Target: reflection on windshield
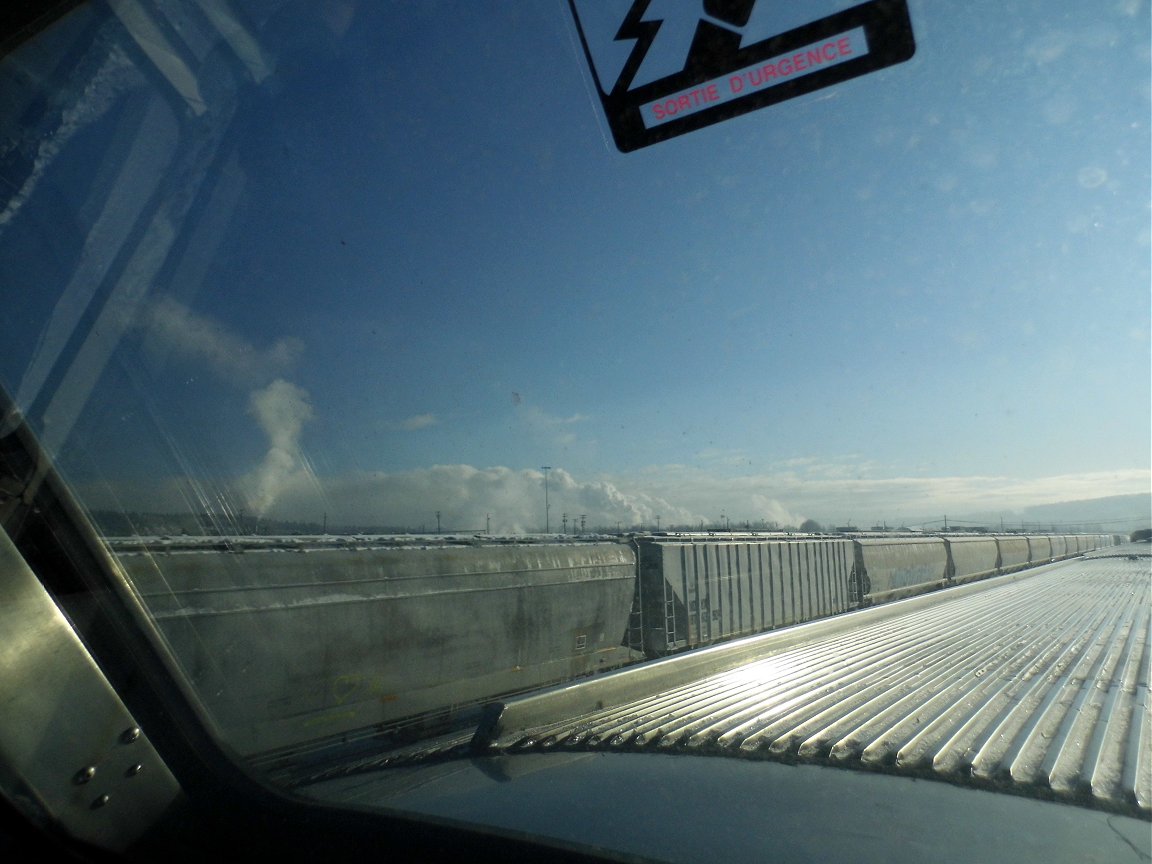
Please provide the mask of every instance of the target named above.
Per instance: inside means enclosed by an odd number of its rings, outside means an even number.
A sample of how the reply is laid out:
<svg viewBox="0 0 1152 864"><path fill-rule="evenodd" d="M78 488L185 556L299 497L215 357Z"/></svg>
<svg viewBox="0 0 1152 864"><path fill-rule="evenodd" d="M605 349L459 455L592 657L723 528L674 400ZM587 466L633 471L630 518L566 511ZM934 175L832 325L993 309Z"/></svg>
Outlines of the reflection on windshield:
<svg viewBox="0 0 1152 864"><path fill-rule="evenodd" d="M0 267L5 275L0 376L105 536L413 535L442 558L421 576L476 575L465 543L560 534L590 541L558 563L547 552L508 552L499 574L569 568L606 592L554 631L563 651L598 652L622 663L633 646L605 621L628 625L633 559L617 559L611 535L657 531L808 532L839 528L1123 534L1147 521L1149 466L1148 3L912 8L917 54L911 60L624 155L613 146L570 11L561 4L475 5L263 2L228 6L131 3L79 9L0 69L4 94ZM142 595L154 590L153 612L223 619L247 606L233 597L184 599L175 611L161 597L211 590L221 572L243 589L291 583L280 568L230 563L207 568L208 555L238 548L190 543L183 559L119 549ZM705 14L669 16L636 81L665 77ZM326 711L359 693L386 702L401 685L363 670L324 669ZM723 19L748 42L803 24L794 13L759 2L747 19ZM370 591L351 584L396 574L341 560L341 587L325 604ZM406 621L404 634L431 644L442 637L422 611ZM548 672L550 681L598 670L604 656ZM515 633L527 616L493 612L494 632ZM200 659L229 688L224 650ZM275 640L313 637L270 627L245 638ZM595 63L624 64L629 38ZM529 686L504 677L480 695ZM440 692L421 705L442 705L461 693ZM309 594L275 603L321 603Z"/></svg>
<svg viewBox="0 0 1152 864"><path fill-rule="evenodd" d="M129 18L99 22L101 44L74 71L31 56L35 77L9 67L10 90L31 101L44 74L65 88L16 140L0 237L12 285L4 380L34 417L41 408L67 461L69 435L88 455L67 465L95 508L171 514L193 511L223 532L246 533L262 522L383 531L520 532L665 527L942 524L943 516L1013 525L1067 520L1029 506L1145 491L1147 484L1147 165L1145 4L1097 10L938 10L914 61L626 156L606 145L566 19L550 6L517 9L506 22L484 9L406 8L398 21L371 7L334 3L322 8L264 3L249 39L233 44L202 20L195 94L169 64L158 86L137 43L144 25ZM44 388L73 359L71 404ZM85 464L97 451L105 466L97 478ZM158 443L144 442L150 423L164 427Z"/></svg>

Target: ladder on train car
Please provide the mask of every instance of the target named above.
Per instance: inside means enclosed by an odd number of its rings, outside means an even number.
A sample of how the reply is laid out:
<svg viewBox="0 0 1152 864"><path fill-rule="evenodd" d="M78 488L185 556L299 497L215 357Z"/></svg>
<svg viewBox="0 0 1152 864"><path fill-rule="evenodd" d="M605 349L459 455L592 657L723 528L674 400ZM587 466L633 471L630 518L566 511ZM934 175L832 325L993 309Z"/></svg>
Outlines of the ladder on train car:
<svg viewBox="0 0 1152 864"><path fill-rule="evenodd" d="M643 607L638 589L634 596L628 623L626 640L629 650L643 653L647 650L644 641L644 624ZM677 639L675 605L675 596L669 596L667 586L665 586L664 609L664 644L657 649L662 653L673 650L677 647Z"/></svg>
<svg viewBox="0 0 1152 864"><path fill-rule="evenodd" d="M643 614L638 584L633 600L628 622L627 633L627 646L629 650L643 654L645 650L643 635Z"/></svg>

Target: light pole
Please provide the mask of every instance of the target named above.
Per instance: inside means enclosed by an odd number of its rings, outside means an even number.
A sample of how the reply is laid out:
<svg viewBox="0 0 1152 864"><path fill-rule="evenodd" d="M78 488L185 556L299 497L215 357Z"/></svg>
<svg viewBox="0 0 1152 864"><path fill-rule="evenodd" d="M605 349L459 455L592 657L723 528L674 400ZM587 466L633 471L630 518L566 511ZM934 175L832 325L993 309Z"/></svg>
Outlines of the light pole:
<svg viewBox="0 0 1152 864"><path fill-rule="evenodd" d="M541 469L544 473L545 500L546 510L546 522L545 533L550 533L550 509L548 493L548 472L552 470L552 466L541 466Z"/></svg>

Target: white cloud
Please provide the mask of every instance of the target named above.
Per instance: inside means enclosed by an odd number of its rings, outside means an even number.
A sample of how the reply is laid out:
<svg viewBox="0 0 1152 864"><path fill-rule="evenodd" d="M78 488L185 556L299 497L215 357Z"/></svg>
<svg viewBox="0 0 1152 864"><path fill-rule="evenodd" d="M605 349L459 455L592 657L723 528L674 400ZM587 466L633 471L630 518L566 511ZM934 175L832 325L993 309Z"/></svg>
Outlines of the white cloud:
<svg viewBox="0 0 1152 864"><path fill-rule="evenodd" d="M268 387L251 393L249 410L269 438L269 448L262 463L241 485L246 491L249 504L257 514L264 515L286 489L291 488L302 482L315 489L315 477L300 448L300 437L304 424L314 417L307 391L282 379L276 379Z"/></svg>
<svg viewBox="0 0 1152 864"><path fill-rule="evenodd" d="M884 471L883 467L867 461L793 459L775 466L778 470L732 477L693 467L669 466L662 470L649 468L632 478L614 478L622 488L637 489L707 515L714 520L723 512L733 521L764 519L794 525L806 518L839 524L849 519L857 523L875 520L914 520L973 512L1009 512L1040 504L1148 492L1152 475L1146 468L1028 478L1005 476L905 476Z"/></svg>
<svg viewBox="0 0 1152 864"><path fill-rule="evenodd" d="M570 531L584 515L587 528L653 527L659 515L661 527L715 525L724 513L733 527L764 522L797 526L810 517L824 524L917 524L925 519L961 518L974 513L1009 514L1039 505L1148 492L1152 477L1147 469L1024 478L988 476L952 477L838 477L843 465L814 460L799 472L729 477L682 465L645 469L635 475L579 479L560 467L549 472L550 529L559 533L566 513ZM311 416L306 392L278 381L253 399L253 409L272 444L260 468L243 478L215 482L189 493L186 481L158 478L145 486L83 490L91 506L100 508L111 493L118 508L173 513L188 507L246 511L269 517L320 523L326 513L330 525L434 530L438 510L444 531L482 531L488 523L495 533L534 533L543 530L545 517L543 472L499 466L441 465L395 473L365 472L318 478L297 445L301 430Z"/></svg>
<svg viewBox="0 0 1152 864"><path fill-rule="evenodd" d="M537 406L514 400L516 418L522 430L540 442L564 451L576 445L580 440L574 427L590 419L587 414L575 413L566 416L553 414Z"/></svg>
<svg viewBox="0 0 1152 864"><path fill-rule="evenodd" d="M577 413L566 416L554 415L534 405L516 403L516 413L521 422L530 429L536 431L548 431L581 423L589 419L587 415Z"/></svg>
<svg viewBox="0 0 1152 864"><path fill-rule="evenodd" d="M172 354L186 360L205 362L212 372L228 383L244 388L260 386L288 372L298 359L303 349L303 343L293 338L280 339L266 348L259 348L213 319L195 312L172 298L165 297L149 305L139 325L146 334L145 351L160 356Z"/></svg>
<svg viewBox="0 0 1152 864"><path fill-rule="evenodd" d="M405 431L414 431L433 426L438 424L438 420L437 415L430 413L415 415L407 418L399 424L399 428Z"/></svg>
<svg viewBox="0 0 1152 864"><path fill-rule="evenodd" d="M303 485L316 489L316 479L300 442L303 426L315 416L308 392L281 377L295 365L303 349L303 343L294 338L281 338L265 348L260 348L211 317L196 312L170 297L162 297L148 306L137 325L145 335L145 352L159 358L173 355L185 361L201 363L227 384L250 390L248 411L268 438L268 448L259 466L236 481L236 493L244 503L232 502L235 509L250 508L256 515L265 515L286 489Z"/></svg>
<svg viewBox="0 0 1152 864"><path fill-rule="evenodd" d="M742 449L708 447L697 452L694 457L697 462L719 467L724 466L736 466L748 464L750 460L746 452Z"/></svg>
<svg viewBox="0 0 1152 864"><path fill-rule="evenodd" d="M482 469L467 465L440 465L422 469L392 473L359 473L324 479L317 485L312 477L300 471L287 478L267 516L318 521L321 510L328 512L330 524L372 525L418 529L436 525L436 511L441 513L440 523L446 531L477 531L489 526L498 533L534 533L545 529L544 472L499 466ZM607 480L578 480L559 467L548 473L549 528L559 533L566 513L570 530L583 514L587 527L654 526L658 514L666 525L674 521L692 522L696 515L645 492L624 490Z"/></svg>

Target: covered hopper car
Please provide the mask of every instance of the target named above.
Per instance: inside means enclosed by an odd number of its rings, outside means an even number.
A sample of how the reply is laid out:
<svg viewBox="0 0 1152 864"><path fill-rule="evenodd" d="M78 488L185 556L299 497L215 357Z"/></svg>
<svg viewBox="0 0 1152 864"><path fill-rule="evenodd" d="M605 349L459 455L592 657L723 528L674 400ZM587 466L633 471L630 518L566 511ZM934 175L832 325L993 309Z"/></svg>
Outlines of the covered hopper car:
<svg viewBox="0 0 1152 864"><path fill-rule="evenodd" d="M348 737L368 730L417 731L452 722L495 697L554 684L636 662L791 625L1068 557L1113 542L1109 536L838 536L725 534L658 534L580 542L571 538L501 545L481 538L398 541L394 538L280 538L113 540L112 548L217 723L249 756L291 751L305 740ZM247 681L242 700L222 682Z"/></svg>

